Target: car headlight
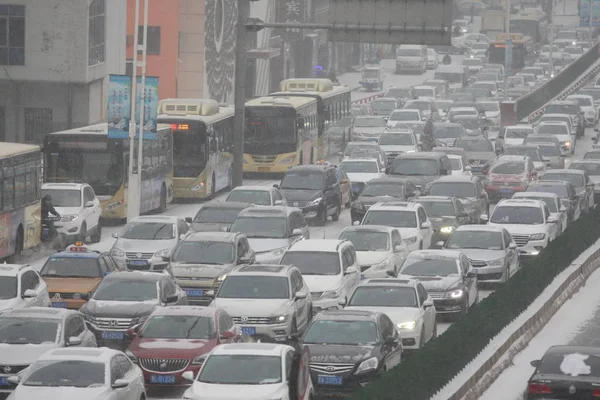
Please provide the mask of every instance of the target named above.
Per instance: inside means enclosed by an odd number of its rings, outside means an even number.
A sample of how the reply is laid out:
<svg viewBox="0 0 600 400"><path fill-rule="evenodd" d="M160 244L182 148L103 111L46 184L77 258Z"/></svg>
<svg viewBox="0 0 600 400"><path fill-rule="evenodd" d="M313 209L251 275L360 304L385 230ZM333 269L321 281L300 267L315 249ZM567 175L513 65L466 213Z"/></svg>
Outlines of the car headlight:
<svg viewBox="0 0 600 400"><path fill-rule="evenodd" d="M283 254L287 249L287 247L284 247L276 249L270 251L271 254L278 256Z"/></svg>
<svg viewBox="0 0 600 400"><path fill-rule="evenodd" d="M360 202L353 202L351 206L352 209L362 210L364 209L364 205Z"/></svg>
<svg viewBox="0 0 600 400"><path fill-rule="evenodd" d="M121 201L116 201L118 202L109 203L106 207L105 209L108 211L112 210L121 206L124 203Z"/></svg>
<svg viewBox="0 0 600 400"><path fill-rule="evenodd" d="M375 370L377 369L379 362L377 358L376 357L372 357L362 362L357 369L356 374L360 373Z"/></svg>
<svg viewBox="0 0 600 400"><path fill-rule="evenodd" d="M117 248L113 248L112 250L111 248L111 255L115 257L124 257L125 255L125 254L122 250Z"/></svg>
<svg viewBox="0 0 600 400"><path fill-rule="evenodd" d="M413 150L409 150L404 153L414 153L417 151Z"/></svg>
<svg viewBox="0 0 600 400"><path fill-rule="evenodd" d="M280 164L292 164L295 160L296 156L295 155L282 159L280 162Z"/></svg>
<svg viewBox="0 0 600 400"><path fill-rule="evenodd" d="M135 357L135 354L129 350L127 350L126 349L125 354L133 363L138 363L138 359L136 355Z"/></svg>
<svg viewBox="0 0 600 400"><path fill-rule="evenodd" d="M193 359L192 362L193 365L202 365L204 362L206 358L205 354L200 356L198 356Z"/></svg>
<svg viewBox="0 0 600 400"><path fill-rule="evenodd" d="M416 326L416 321L410 321L408 322L402 323L398 323L397 326L398 329L410 330L414 330Z"/></svg>
<svg viewBox="0 0 600 400"><path fill-rule="evenodd" d="M417 239L416 235L415 237L403 238L405 239L403 239L405 243L409 245L412 244L416 243Z"/></svg>
<svg viewBox="0 0 600 400"><path fill-rule="evenodd" d="M61 222L71 222L76 220L80 217L77 215L63 215L61 218Z"/></svg>
<svg viewBox="0 0 600 400"><path fill-rule="evenodd" d="M457 290L455 290L447 292L447 297L455 299L460 298L464 295L464 291L461 289Z"/></svg>
<svg viewBox="0 0 600 400"><path fill-rule="evenodd" d="M567 142L563 142L563 146L567 147L571 147L572 144L571 141L565 141Z"/></svg>
<svg viewBox="0 0 600 400"><path fill-rule="evenodd" d="M155 257L161 258L162 257L168 257L170 254L171 250L169 249L164 249L155 253L154 256Z"/></svg>
<svg viewBox="0 0 600 400"><path fill-rule="evenodd" d="M539 233L531 235L530 240L543 240L545 237L546 236L545 233Z"/></svg>
<svg viewBox="0 0 600 400"><path fill-rule="evenodd" d="M450 234L454 229L454 227L450 226L445 226L441 228L440 227L440 232L444 234Z"/></svg>
<svg viewBox="0 0 600 400"><path fill-rule="evenodd" d="M498 259L492 260L487 262L488 266L500 266L504 265L504 258L500 258Z"/></svg>
<svg viewBox="0 0 600 400"><path fill-rule="evenodd" d="M322 197L320 197L316 199L312 201L311 200L310 206L315 206L320 204L322 200Z"/></svg>
<svg viewBox="0 0 600 400"><path fill-rule="evenodd" d="M336 299L340 297L341 293L341 288L339 288L337 289L323 292L321 299Z"/></svg>
<svg viewBox="0 0 600 400"><path fill-rule="evenodd" d="M224 275L219 276L217 279L218 282L222 282L227 276L227 274L222 274Z"/></svg>
<svg viewBox="0 0 600 400"><path fill-rule="evenodd" d="M269 318L269 324L279 324L284 323L287 321L288 317L287 315L281 315L279 316L274 316Z"/></svg>
<svg viewBox="0 0 600 400"><path fill-rule="evenodd" d="M204 183L202 182L194 186L189 190L193 191L198 191L203 189L204 187Z"/></svg>
<svg viewBox="0 0 600 400"><path fill-rule="evenodd" d="M88 297L88 299L91 295L91 293L85 293L81 292L83 293L74 293L73 295L73 299L80 299L85 295L89 296Z"/></svg>

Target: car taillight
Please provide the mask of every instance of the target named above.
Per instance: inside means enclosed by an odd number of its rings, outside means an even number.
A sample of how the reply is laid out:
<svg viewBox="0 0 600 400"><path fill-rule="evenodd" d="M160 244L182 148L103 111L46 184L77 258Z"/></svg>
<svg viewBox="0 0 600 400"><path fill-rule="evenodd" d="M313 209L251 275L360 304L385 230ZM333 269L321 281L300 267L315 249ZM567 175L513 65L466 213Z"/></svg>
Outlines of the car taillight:
<svg viewBox="0 0 600 400"><path fill-rule="evenodd" d="M529 383L528 388L528 393L531 394L548 394L552 393L552 389L550 386L542 384L534 383Z"/></svg>
<svg viewBox="0 0 600 400"><path fill-rule="evenodd" d="M600 389L597 389L592 392L592 397L600 398Z"/></svg>

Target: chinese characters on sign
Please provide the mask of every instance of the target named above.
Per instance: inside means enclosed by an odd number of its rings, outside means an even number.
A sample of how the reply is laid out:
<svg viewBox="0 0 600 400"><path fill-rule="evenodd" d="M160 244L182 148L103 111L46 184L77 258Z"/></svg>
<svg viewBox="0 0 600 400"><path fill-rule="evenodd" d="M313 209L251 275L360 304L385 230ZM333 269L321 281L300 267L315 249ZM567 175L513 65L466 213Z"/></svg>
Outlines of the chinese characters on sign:
<svg viewBox="0 0 600 400"><path fill-rule="evenodd" d="M304 0L285 0L284 5L284 15L286 23L304 23L305 18L305 7ZM299 28L286 28L285 35L286 33L287 40L294 41L302 38L303 34L302 30Z"/></svg>
<svg viewBox="0 0 600 400"><path fill-rule="evenodd" d="M585 0L580 2L580 26L590 26L590 3L592 3L592 26L600 26L600 0L595 0L591 1L589 0Z"/></svg>

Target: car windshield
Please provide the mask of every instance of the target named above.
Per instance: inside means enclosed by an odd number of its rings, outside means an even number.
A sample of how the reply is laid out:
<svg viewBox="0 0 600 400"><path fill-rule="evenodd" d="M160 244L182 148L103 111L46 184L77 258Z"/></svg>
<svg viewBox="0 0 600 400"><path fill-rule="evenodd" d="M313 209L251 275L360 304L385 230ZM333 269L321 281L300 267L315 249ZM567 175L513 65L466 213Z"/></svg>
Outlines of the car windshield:
<svg viewBox="0 0 600 400"><path fill-rule="evenodd" d="M476 82L470 87L473 89L481 89L493 91L497 90L497 86L495 82Z"/></svg>
<svg viewBox="0 0 600 400"><path fill-rule="evenodd" d="M573 353L556 354L547 354L543 357L536 373L546 375L553 375L558 376L556 379L561 379L559 376L564 376L565 381L571 382L574 375L578 377L577 381L596 382L598 377L600 377L600 355L583 354L573 351ZM573 364L578 374L573 374L573 369L569 366Z"/></svg>
<svg viewBox="0 0 600 400"><path fill-rule="evenodd" d="M52 203L54 207L81 207L82 203L82 196L80 190L58 189L42 189L42 196L50 195L52 199Z"/></svg>
<svg viewBox="0 0 600 400"><path fill-rule="evenodd" d="M453 203L450 201L438 201L429 200L425 201L418 201L425 209L426 213L428 217L444 217L455 216L456 212Z"/></svg>
<svg viewBox="0 0 600 400"><path fill-rule="evenodd" d="M339 168L348 174L351 173L379 173L377 162L367 161L343 161L339 166Z"/></svg>
<svg viewBox="0 0 600 400"><path fill-rule="evenodd" d="M427 101L409 101L411 102L407 102L404 108L408 110L413 109L424 111L430 111L430 103Z"/></svg>
<svg viewBox="0 0 600 400"><path fill-rule="evenodd" d="M391 113L390 118L389 116L389 121L420 121L419 111L415 110L399 110Z"/></svg>
<svg viewBox="0 0 600 400"><path fill-rule="evenodd" d="M466 58L464 59L462 64L468 66L482 66L483 64L481 59L477 58Z"/></svg>
<svg viewBox="0 0 600 400"><path fill-rule="evenodd" d="M579 106L577 105L555 104L551 104L546 107L546 108L544 112L547 114L562 114L577 115L579 112Z"/></svg>
<svg viewBox="0 0 600 400"><path fill-rule="evenodd" d="M252 354L216 354L208 357L203 366L200 373L196 379L200 382L209 384L232 385L257 385L276 384L282 382L282 359L278 356L268 356Z"/></svg>
<svg viewBox="0 0 600 400"><path fill-rule="evenodd" d="M542 134L564 135L568 135L569 134L568 127L564 125L560 124L540 124L537 129L537 133Z"/></svg>
<svg viewBox="0 0 600 400"><path fill-rule="evenodd" d="M369 210L360 225L378 225L389 226L399 228L417 228L416 212L412 211L390 210Z"/></svg>
<svg viewBox="0 0 600 400"><path fill-rule="evenodd" d="M600 175L600 163L590 163L572 162L569 167L569 169L572 169L586 171L589 175L593 176L597 176Z"/></svg>
<svg viewBox="0 0 600 400"><path fill-rule="evenodd" d="M125 239L144 240L170 240L175 238L175 225L171 223L153 222L130 222L125 227L120 237Z"/></svg>
<svg viewBox="0 0 600 400"><path fill-rule="evenodd" d="M203 207L202 207L196 215L192 223L210 223L225 224L229 224L233 223L236 218L241 210L236 208Z"/></svg>
<svg viewBox="0 0 600 400"><path fill-rule="evenodd" d="M253 276L236 275L226 277L219 289L217 296L219 298L257 299L289 299L290 295L289 288L289 283L287 277L267 276Z"/></svg>
<svg viewBox="0 0 600 400"><path fill-rule="evenodd" d="M500 162L495 165L491 168L490 173L496 174L519 175L525 173L525 162L518 161L510 162Z"/></svg>
<svg viewBox="0 0 600 400"><path fill-rule="evenodd" d="M56 257L53 256L49 258L41 269L40 274L42 277L55 278L90 278L94 279L103 277L96 258L88 258Z"/></svg>
<svg viewBox="0 0 600 400"><path fill-rule="evenodd" d="M105 279L100 285L94 294L92 299L99 301L130 301L137 302L158 300L158 283L154 281L136 280L131 279L107 280Z"/></svg>
<svg viewBox="0 0 600 400"><path fill-rule="evenodd" d="M357 287L348 303L348 306L365 307L418 307L416 292L413 287L402 287L380 286L374 286L369 285Z"/></svg>
<svg viewBox="0 0 600 400"><path fill-rule="evenodd" d="M437 196L460 197L475 197L475 184L472 182L434 182L430 187L429 191L429 195Z"/></svg>
<svg viewBox="0 0 600 400"><path fill-rule="evenodd" d="M585 154L583 158L586 159L596 160L600 160L600 152L596 151L592 151L585 153Z"/></svg>
<svg viewBox="0 0 600 400"><path fill-rule="evenodd" d="M565 181L570 183L576 187L581 187L585 186L584 178L582 174L568 173L563 173L559 172L547 171L541 178L541 180L556 180Z"/></svg>
<svg viewBox="0 0 600 400"><path fill-rule="evenodd" d="M404 198L403 184L395 182L391 183L384 183L376 182L374 183L367 183L361 195L365 197L381 197L386 196L397 197Z"/></svg>
<svg viewBox="0 0 600 400"><path fill-rule="evenodd" d="M378 343L378 331L375 322L368 321L330 320L316 320L309 328L302 343L307 344L332 345L372 345Z"/></svg>
<svg viewBox="0 0 600 400"><path fill-rule="evenodd" d="M3 276L0 279L0 300L5 300L12 299L17 297L17 289L18 291L17 282L17 277Z"/></svg>
<svg viewBox="0 0 600 400"><path fill-rule="evenodd" d="M578 47L566 47L564 51L567 53L576 55L583 54L583 49Z"/></svg>
<svg viewBox="0 0 600 400"><path fill-rule="evenodd" d="M531 184L527 187L526 192L536 192L551 193L555 193L560 198L569 198L569 192L566 186L562 184L558 185L538 183L534 183L536 184Z"/></svg>
<svg viewBox="0 0 600 400"><path fill-rule="evenodd" d="M524 195L515 196L514 198L523 199L521 198L528 199L544 201L548 207L549 211L552 213L556 213L559 211L557 207L557 205L554 199L552 198L545 197L541 196L532 196L525 193Z"/></svg>
<svg viewBox="0 0 600 400"><path fill-rule="evenodd" d="M287 219L283 217L255 216L256 217L244 216L240 216L235 220L230 229L231 232L237 232L244 233L247 237L254 238L284 238L288 237Z"/></svg>
<svg viewBox="0 0 600 400"><path fill-rule="evenodd" d="M148 318L139 334L139 338L150 339L214 339L216 336L215 326L212 318L204 316L186 315L156 315Z"/></svg>
<svg viewBox="0 0 600 400"><path fill-rule="evenodd" d="M594 97L592 98L596 101L600 99L600 88L584 88L578 93L588 95Z"/></svg>
<svg viewBox="0 0 600 400"><path fill-rule="evenodd" d="M430 88L423 88L417 87L414 89L417 96L420 97L436 97L434 96L435 94L434 89Z"/></svg>
<svg viewBox="0 0 600 400"><path fill-rule="evenodd" d="M386 124L385 120L381 117L365 117L359 116L361 117L356 117L354 121L354 126L357 127L384 127L387 125Z"/></svg>
<svg viewBox="0 0 600 400"><path fill-rule="evenodd" d="M433 137L436 139L454 139L459 137L465 133L465 129L462 125L440 126L434 126L433 133Z"/></svg>
<svg viewBox="0 0 600 400"><path fill-rule="evenodd" d="M535 162L542 161L540 157L539 153L536 148L528 147L507 147L504 153L505 155L509 155L528 156Z"/></svg>
<svg viewBox="0 0 600 400"><path fill-rule="evenodd" d="M60 339L60 331L59 333L60 324L58 320L38 318L8 317L0 317L0 343L11 344L42 344L57 343Z"/></svg>
<svg viewBox="0 0 600 400"><path fill-rule="evenodd" d="M448 240L446 247L450 249L476 249L499 250L503 249L502 237L502 233L498 232L484 231L470 231L462 230L460 231L455 231Z"/></svg>
<svg viewBox="0 0 600 400"><path fill-rule="evenodd" d="M338 239L343 240L349 240L354 246L356 251L388 251L390 246L389 241L389 234L386 232L369 231L363 230L354 231L350 230L351 231L345 231L341 233Z"/></svg>
<svg viewBox="0 0 600 400"><path fill-rule="evenodd" d="M492 215L490 220L492 223L503 224L522 224L526 225L539 224L544 224L544 218L541 209L537 207L530 207L514 206L510 206L496 207Z"/></svg>
<svg viewBox="0 0 600 400"><path fill-rule="evenodd" d="M288 171L285 175L281 183L281 188L291 190L321 190L324 185L324 179L322 171L315 172L305 171Z"/></svg>
<svg viewBox="0 0 600 400"><path fill-rule="evenodd" d="M430 159L408 158L402 158L393 160L393 164L391 174L395 175L414 176L421 176L423 175L428 176L437 175L439 171L439 166L437 160Z"/></svg>
<svg viewBox="0 0 600 400"><path fill-rule="evenodd" d="M329 275L327 276L339 275L341 270L339 256L337 252L319 252L297 251L287 251L284 255L280 262L281 265L292 265L298 268L303 275Z"/></svg>
<svg viewBox="0 0 600 400"><path fill-rule="evenodd" d="M459 139L455 145L455 147L463 148L466 152L494 152L494 148L492 144L489 140L481 139L476 139L472 140L466 139Z"/></svg>
<svg viewBox="0 0 600 400"><path fill-rule="evenodd" d="M440 277L452 275L458 275L459 273L458 260L447 258L423 256L424 255L411 253L407 258L399 274L413 276L440 276Z"/></svg>
<svg viewBox="0 0 600 400"><path fill-rule="evenodd" d="M500 111L500 107L498 102L479 102L478 105L479 109L485 112L491 112Z"/></svg>
<svg viewBox="0 0 600 400"><path fill-rule="evenodd" d="M451 109L450 109L448 117L451 118L464 115L473 116L477 117L479 114L477 110L473 108L472 110L471 108L467 109L453 108Z"/></svg>
<svg viewBox="0 0 600 400"><path fill-rule="evenodd" d="M577 101L578 104L582 107L591 107L594 105L592 101L592 99L584 97L575 97L573 98L569 98L569 100L572 100Z"/></svg>
<svg viewBox="0 0 600 400"><path fill-rule="evenodd" d="M454 101L448 100L435 100L434 103L438 110L447 110L452 106L453 102Z"/></svg>
<svg viewBox="0 0 600 400"><path fill-rule="evenodd" d="M228 202L239 202L250 203L258 205L271 205L271 195L269 191L263 190L257 190L235 189L228 196L225 201Z"/></svg>
<svg viewBox="0 0 600 400"><path fill-rule="evenodd" d="M525 81L523 77L521 76L510 76L512 77L508 77L508 82L514 86L525 85Z"/></svg>
<svg viewBox="0 0 600 400"><path fill-rule="evenodd" d="M105 385L105 363L74 360L44 360L37 361L33 364L23 380L22 385L26 386L45 387L65 387L88 388L98 388Z"/></svg>
<svg viewBox="0 0 600 400"><path fill-rule="evenodd" d="M551 157L560 157L560 151L558 147L554 145L538 145L539 150L542 156ZM585 155L584 158L586 158Z"/></svg>
<svg viewBox="0 0 600 400"><path fill-rule="evenodd" d="M529 134L533 133L533 129L527 129L509 128L511 129L506 129L505 138L506 139L525 139Z"/></svg>
<svg viewBox="0 0 600 400"><path fill-rule="evenodd" d="M235 248L231 243L214 241L202 241L191 240L180 242L173 251L171 260L175 263L190 264L228 265L233 263L235 259Z"/></svg>
<svg viewBox="0 0 600 400"><path fill-rule="evenodd" d="M436 71L434 74L434 79L442 79L452 83L462 83L463 81L463 74L458 72L442 72Z"/></svg>
<svg viewBox="0 0 600 400"><path fill-rule="evenodd" d="M526 138L524 142L525 144L536 143L544 142L555 143L559 143L559 140L554 135L550 135L534 134L535 135L530 135Z"/></svg>
<svg viewBox="0 0 600 400"><path fill-rule="evenodd" d="M394 145L407 146L414 145L414 134L390 133L384 133L379 140L379 144L383 146L384 145Z"/></svg>

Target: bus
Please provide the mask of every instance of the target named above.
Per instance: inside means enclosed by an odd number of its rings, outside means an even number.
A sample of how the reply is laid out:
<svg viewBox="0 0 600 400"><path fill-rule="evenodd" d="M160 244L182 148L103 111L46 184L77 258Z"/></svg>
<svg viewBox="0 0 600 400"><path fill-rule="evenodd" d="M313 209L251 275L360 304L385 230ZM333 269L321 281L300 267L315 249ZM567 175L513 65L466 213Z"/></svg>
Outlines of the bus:
<svg viewBox="0 0 600 400"><path fill-rule="evenodd" d="M525 65L527 59L532 56L533 52L530 52L531 38L518 34L510 34L512 41L512 72L515 73L521 70ZM500 35L498 40L490 42L489 49L489 64L505 64L506 42L505 35Z"/></svg>
<svg viewBox="0 0 600 400"><path fill-rule="evenodd" d="M17 262L23 250L30 249L38 249L40 244L41 230L41 200L42 164L41 150L39 146L35 145L2 142L0 149L0 259L4 259L10 262Z"/></svg>
<svg viewBox="0 0 600 400"><path fill-rule="evenodd" d="M510 33L519 33L525 36L528 36L532 38L534 42L540 43L540 45L548 44L547 18L544 12L528 12L510 16Z"/></svg>
<svg viewBox="0 0 600 400"><path fill-rule="evenodd" d="M94 190L102 206L101 221L124 221L127 217L127 192L129 172L129 138L119 139L110 138L108 124L102 123L89 126L47 134L44 139L43 149L44 157L44 174L45 182L64 183L62 182L88 183ZM155 211L164 212L173 197L173 153L172 136L170 126L158 124L156 133L145 133L143 143L143 162L141 174L142 185L141 194L140 213ZM137 160L137 138L134 149L134 159Z"/></svg>
<svg viewBox="0 0 600 400"><path fill-rule="evenodd" d="M243 169L244 173L285 173L288 169L301 164L311 164L322 157L328 150L324 142L319 143L318 126L318 103L316 99L311 97L289 96L267 96L247 101L245 107L245 135Z"/></svg>
<svg viewBox="0 0 600 400"><path fill-rule="evenodd" d="M201 199L210 198L219 191L231 186L232 174L234 122L234 108L221 106L217 101L209 99L164 99L159 104L159 111L158 122L170 125L173 133L174 197L181 199Z"/></svg>

